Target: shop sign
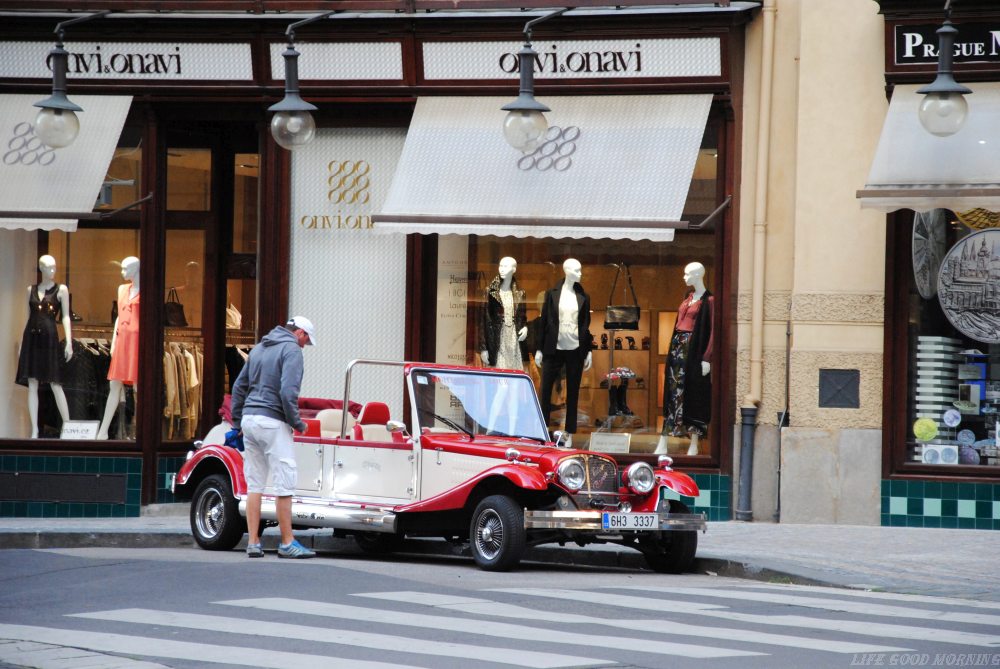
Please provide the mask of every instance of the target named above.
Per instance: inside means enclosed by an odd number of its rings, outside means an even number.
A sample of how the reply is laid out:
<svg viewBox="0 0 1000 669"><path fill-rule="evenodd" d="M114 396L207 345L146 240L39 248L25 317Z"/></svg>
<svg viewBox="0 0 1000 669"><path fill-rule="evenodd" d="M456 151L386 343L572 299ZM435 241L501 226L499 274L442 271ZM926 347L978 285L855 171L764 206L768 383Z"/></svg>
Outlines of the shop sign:
<svg viewBox="0 0 1000 669"><path fill-rule="evenodd" d="M253 80L251 44L233 43L149 43L69 42L64 45L68 53L68 74L71 79L132 79L166 81L203 80ZM0 60L0 78L49 79L52 75L47 56L52 47L52 42L9 42L3 44L4 58Z"/></svg>
<svg viewBox="0 0 1000 669"><path fill-rule="evenodd" d="M537 53L535 60L536 79L721 77L721 40L715 36L686 38L635 40L568 40L538 41L533 46ZM517 42L425 42L422 46L424 76L426 80L480 80L517 79L519 75Z"/></svg>
<svg viewBox="0 0 1000 669"><path fill-rule="evenodd" d="M960 30L954 46L954 63L1000 63L1000 24L990 23L964 23L955 25ZM938 60L938 38L936 32L940 24L928 25L895 25L895 65L907 65L936 64Z"/></svg>

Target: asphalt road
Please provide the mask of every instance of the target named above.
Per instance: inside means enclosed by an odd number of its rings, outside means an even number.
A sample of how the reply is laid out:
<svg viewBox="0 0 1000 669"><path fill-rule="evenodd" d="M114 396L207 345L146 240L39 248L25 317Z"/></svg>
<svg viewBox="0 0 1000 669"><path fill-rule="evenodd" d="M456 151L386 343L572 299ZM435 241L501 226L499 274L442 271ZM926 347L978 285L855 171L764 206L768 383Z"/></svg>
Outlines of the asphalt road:
<svg viewBox="0 0 1000 669"><path fill-rule="evenodd" d="M818 669L868 665L951 666L963 659L967 666L1000 666L1000 603L766 583L700 575L670 576L623 570L532 564L510 574L485 573L463 560L437 556L406 559L328 556L306 561L279 560L274 553L250 561L240 552L212 553L195 549L84 549L0 551L0 648L0 666L87 667L120 669L321 666L325 668L380 669L407 667L450 669L522 667L608 667L772 669L786 667Z"/></svg>

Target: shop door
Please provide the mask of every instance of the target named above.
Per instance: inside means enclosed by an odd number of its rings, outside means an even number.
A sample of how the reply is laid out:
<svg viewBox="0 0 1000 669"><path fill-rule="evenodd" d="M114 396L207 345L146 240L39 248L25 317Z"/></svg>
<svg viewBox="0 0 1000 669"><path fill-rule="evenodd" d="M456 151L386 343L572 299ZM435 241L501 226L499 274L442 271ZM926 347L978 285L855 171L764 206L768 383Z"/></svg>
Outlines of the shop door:
<svg viewBox="0 0 1000 669"><path fill-rule="evenodd" d="M162 324L164 335L163 441L189 441L202 438L218 420L218 412L254 340L256 304L253 272L233 271L233 253L255 253L257 222L257 158L255 129L229 125L214 132L170 130L167 134L167 193Z"/></svg>

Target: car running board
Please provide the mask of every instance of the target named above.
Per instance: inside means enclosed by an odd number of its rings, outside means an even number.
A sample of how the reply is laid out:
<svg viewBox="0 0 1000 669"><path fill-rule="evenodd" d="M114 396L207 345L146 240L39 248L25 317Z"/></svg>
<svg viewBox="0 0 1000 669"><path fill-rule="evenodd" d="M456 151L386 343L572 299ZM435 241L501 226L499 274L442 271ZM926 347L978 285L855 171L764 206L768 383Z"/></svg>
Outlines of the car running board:
<svg viewBox="0 0 1000 669"><path fill-rule="evenodd" d="M292 509L292 524L302 522L312 527L391 533L396 532L396 514L389 509L368 505L361 507L353 505L337 505L327 502L316 503L293 498ZM265 497L262 501L261 520L277 521L276 505L274 499ZM241 499L239 507L240 514L245 517L246 513L246 499Z"/></svg>

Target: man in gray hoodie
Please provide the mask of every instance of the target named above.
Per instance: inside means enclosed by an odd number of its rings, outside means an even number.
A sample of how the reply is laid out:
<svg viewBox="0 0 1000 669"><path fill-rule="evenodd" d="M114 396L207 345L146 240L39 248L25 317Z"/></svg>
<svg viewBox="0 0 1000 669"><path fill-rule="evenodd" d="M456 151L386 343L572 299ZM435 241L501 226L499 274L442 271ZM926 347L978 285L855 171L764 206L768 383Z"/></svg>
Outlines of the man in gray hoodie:
<svg viewBox="0 0 1000 669"><path fill-rule="evenodd" d="M307 427L299 415L298 400L303 372L302 348L307 344L315 345L315 329L310 319L296 315L283 326L274 327L252 350L233 387L231 404L233 423L239 425L244 437L244 473L247 484L247 514L248 538L247 555L252 558L263 557L259 533L262 497L269 472L276 499L276 508L281 535L278 556L284 558L312 558L315 553L301 545L294 537L291 525L291 502L296 484L297 472L293 441L293 427L303 433Z"/></svg>

